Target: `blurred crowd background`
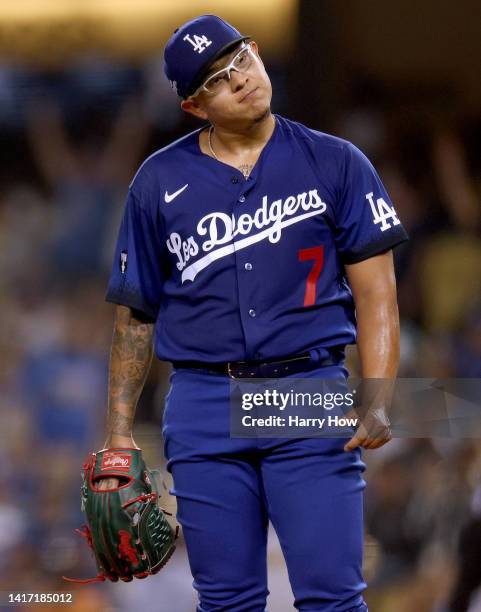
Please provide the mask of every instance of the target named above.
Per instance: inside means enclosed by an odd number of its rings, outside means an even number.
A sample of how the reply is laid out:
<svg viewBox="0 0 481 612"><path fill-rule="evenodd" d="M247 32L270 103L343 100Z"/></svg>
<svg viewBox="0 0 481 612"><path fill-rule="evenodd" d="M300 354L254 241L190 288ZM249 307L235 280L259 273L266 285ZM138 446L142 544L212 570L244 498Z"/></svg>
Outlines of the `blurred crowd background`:
<svg viewBox="0 0 481 612"><path fill-rule="evenodd" d="M54 13L65 1L37 3L52 8L52 16L15 13L20 4L6 0L0 11L0 328L0 591L75 591L74 610L188 612L194 609L194 595L182 538L176 555L157 578L127 584L71 587L60 576L90 577L97 573L86 545L73 531L83 520L79 505L79 470L85 455L103 444L108 354L114 308L103 301L126 190L139 164L148 154L200 125L184 115L162 71L161 47L178 24L195 15L214 11L257 39L274 85L273 111L350 140L364 151L375 165L412 240L395 251L402 329L401 377L481 377L481 74L480 7L475 1L406 3L288 0L260 3L186 2L182 9L169 0L97 3L104 9L102 28L78 13ZM366 572L370 585L367 596L371 612L460 612L468 609L468 596L456 591L460 568L466 567L472 611L481 610L475 599L481 565L481 451L479 439L396 439L381 450L366 452ZM168 386L168 366L156 362L153 366L138 409L136 437L151 464L163 464L160 428L164 396ZM270 534L271 612L290 612L292 598L275 533ZM109 6L118 14L125 10L126 26L108 29ZM358 369L354 350L348 357L353 374Z"/></svg>

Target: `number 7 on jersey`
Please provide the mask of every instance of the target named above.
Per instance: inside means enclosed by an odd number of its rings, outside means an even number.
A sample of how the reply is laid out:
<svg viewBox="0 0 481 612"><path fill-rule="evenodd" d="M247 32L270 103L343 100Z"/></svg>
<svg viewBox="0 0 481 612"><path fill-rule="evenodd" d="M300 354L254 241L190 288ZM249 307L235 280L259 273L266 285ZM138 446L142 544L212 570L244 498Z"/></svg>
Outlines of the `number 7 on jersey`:
<svg viewBox="0 0 481 612"><path fill-rule="evenodd" d="M321 246L298 250L298 258L300 262L311 260L315 262L314 263L307 278L304 302L305 307L315 305L317 282L323 267L324 261L324 247Z"/></svg>

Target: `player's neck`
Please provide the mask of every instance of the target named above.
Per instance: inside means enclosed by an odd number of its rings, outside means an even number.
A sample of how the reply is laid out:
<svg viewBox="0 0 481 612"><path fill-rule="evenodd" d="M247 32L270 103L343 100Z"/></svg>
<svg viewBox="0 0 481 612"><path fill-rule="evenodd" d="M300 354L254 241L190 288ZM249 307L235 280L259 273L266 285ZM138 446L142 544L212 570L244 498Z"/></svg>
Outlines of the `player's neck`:
<svg viewBox="0 0 481 612"><path fill-rule="evenodd" d="M211 134L211 141L217 156L219 157L223 156L236 158L244 156L263 148L273 133L275 126L275 119L269 111L261 121L252 122L248 125L236 126L226 126L218 124L214 124Z"/></svg>

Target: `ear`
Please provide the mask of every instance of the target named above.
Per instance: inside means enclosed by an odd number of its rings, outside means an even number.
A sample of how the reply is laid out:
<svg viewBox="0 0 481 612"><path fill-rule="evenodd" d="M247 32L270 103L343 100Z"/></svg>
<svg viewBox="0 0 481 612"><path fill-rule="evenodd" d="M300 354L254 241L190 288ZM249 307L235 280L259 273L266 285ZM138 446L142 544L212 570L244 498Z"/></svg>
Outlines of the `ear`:
<svg viewBox="0 0 481 612"><path fill-rule="evenodd" d="M251 47L252 50L259 60L261 60L259 52L259 48L256 42L255 41L251 41L250 43Z"/></svg>
<svg viewBox="0 0 481 612"><path fill-rule="evenodd" d="M262 65L264 65L260 56L259 52L259 48L256 42L255 41L251 41L250 44L251 44L251 48L256 57Z"/></svg>
<svg viewBox="0 0 481 612"><path fill-rule="evenodd" d="M207 119L207 113L203 109L199 102L196 98L190 98L181 101L181 107L183 111L191 114L200 119L205 120Z"/></svg>

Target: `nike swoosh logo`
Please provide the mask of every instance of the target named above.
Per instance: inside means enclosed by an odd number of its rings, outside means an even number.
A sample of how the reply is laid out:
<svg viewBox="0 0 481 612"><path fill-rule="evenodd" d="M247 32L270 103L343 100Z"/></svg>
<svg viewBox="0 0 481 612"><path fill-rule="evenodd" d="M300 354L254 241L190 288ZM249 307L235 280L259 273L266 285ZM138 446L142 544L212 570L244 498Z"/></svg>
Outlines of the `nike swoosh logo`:
<svg viewBox="0 0 481 612"><path fill-rule="evenodd" d="M167 191L166 190L164 195L164 199L166 203L170 203L172 201L185 190L188 186L188 184L185 184L185 185L175 192L169 195Z"/></svg>

